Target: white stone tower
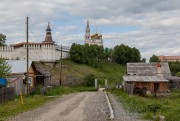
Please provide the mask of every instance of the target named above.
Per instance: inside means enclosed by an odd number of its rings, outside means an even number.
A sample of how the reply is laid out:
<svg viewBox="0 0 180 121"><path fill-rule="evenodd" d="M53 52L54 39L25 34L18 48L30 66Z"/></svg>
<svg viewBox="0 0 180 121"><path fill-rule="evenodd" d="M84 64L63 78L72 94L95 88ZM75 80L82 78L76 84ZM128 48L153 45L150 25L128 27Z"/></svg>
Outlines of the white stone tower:
<svg viewBox="0 0 180 121"><path fill-rule="evenodd" d="M88 20L87 23L85 33L85 44L94 45L96 45L103 46L103 42L102 35L101 34L96 32L96 33L91 35L90 33L90 29L89 22Z"/></svg>
<svg viewBox="0 0 180 121"><path fill-rule="evenodd" d="M89 25L89 21L87 21L87 24L85 32L85 44L89 44L91 41L90 29Z"/></svg>

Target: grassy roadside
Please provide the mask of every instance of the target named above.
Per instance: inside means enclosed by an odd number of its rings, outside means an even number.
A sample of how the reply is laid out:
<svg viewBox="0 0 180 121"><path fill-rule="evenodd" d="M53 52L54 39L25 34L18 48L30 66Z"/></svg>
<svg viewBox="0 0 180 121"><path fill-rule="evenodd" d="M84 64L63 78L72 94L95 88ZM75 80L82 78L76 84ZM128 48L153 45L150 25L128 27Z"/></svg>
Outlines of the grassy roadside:
<svg viewBox="0 0 180 121"><path fill-rule="evenodd" d="M126 67L125 65L115 64L117 63L101 62L99 63L97 68L93 67L83 64L79 64L74 62L70 60L63 60L63 65L64 65L67 67L63 69L63 75L68 76L73 76L81 79L82 80L87 76L90 74L93 74L98 81L99 84L104 85L105 80L107 79L109 84L109 86L114 87L116 84L117 83L123 80L122 77L126 72Z"/></svg>
<svg viewBox="0 0 180 121"><path fill-rule="evenodd" d="M58 97L62 95L72 93L86 91L95 91L94 87L55 87L50 90L44 95L38 95L36 94L29 97L23 96L24 101L24 105L21 104L20 99L18 96L15 100L13 100L0 104L0 121L3 121L8 118L12 116L14 116L20 113L33 109L37 108L54 99L56 98L50 98L46 96L56 96Z"/></svg>
<svg viewBox="0 0 180 121"><path fill-rule="evenodd" d="M128 111L132 111L137 112L141 114L143 114L143 118L146 119L151 119L152 121L152 117L156 114L157 115L161 115L165 116L165 120L168 121L179 121L180 117L179 113L180 111L180 91L176 90L173 91L169 96L157 98L151 97L142 97L134 95L129 95L123 91L122 90L114 89L110 91L112 92L111 93L117 96L119 100L124 106ZM156 111L157 109L157 113Z"/></svg>

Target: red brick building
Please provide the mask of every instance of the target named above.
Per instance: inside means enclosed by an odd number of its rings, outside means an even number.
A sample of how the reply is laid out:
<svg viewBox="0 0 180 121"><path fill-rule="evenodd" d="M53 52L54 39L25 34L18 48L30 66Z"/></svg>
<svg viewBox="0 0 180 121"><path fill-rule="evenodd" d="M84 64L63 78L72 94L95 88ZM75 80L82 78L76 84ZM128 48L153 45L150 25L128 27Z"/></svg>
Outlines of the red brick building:
<svg viewBox="0 0 180 121"><path fill-rule="evenodd" d="M180 56L158 56L159 60L162 62L172 62L179 61L180 63Z"/></svg>

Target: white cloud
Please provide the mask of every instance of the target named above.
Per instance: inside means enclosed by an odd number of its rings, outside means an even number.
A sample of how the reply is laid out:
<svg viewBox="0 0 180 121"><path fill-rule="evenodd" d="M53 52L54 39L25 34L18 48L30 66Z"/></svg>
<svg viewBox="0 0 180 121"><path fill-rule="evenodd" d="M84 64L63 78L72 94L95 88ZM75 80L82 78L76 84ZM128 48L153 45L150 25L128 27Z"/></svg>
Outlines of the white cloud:
<svg viewBox="0 0 180 121"><path fill-rule="evenodd" d="M41 1L33 0L15 0L17 1L9 0L1 0L0 9L0 33L4 33L7 37L7 44L25 40L26 24L26 16L30 16L29 22L30 26L30 40L35 41L44 41L45 31L48 21L52 22L51 23L53 39L60 44L70 45L74 42L83 44L84 36L84 30L81 29L85 27L85 23L83 21L90 20L91 25L100 27L103 26L110 27L103 35L105 46L112 47L118 44L127 44L130 46L137 47L141 52L143 57L149 58L152 54L163 55L180 55L180 50L178 45L180 45L179 35L180 29L180 17L178 16L180 13L180 1L178 0L135 0L87 0L39 0ZM121 27L124 26L136 26L140 28L132 31L127 31L123 33L115 30L113 32L113 27ZM69 22L69 24L61 26L63 23L59 26L59 22ZM72 21L78 21L82 21L81 25L76 22L73 25Z"/></svg>

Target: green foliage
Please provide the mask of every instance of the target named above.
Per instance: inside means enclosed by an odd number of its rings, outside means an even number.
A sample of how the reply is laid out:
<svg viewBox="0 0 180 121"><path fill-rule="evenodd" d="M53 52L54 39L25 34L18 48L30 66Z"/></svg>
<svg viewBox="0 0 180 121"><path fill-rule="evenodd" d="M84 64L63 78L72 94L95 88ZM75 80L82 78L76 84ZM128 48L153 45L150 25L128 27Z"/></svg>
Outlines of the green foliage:
<svg viewBox="0 0 180 121"><path fill-rule="evenodd" d="M5 35L0 33L0 46L5 46L6 35L5 37Z"/></svg>
<svg viewBox="0 0 180 121"><path fill-rule="evenodd" d="M81 64L73 62L74 61L67 60L63 60L63 65L64 65L67 67L63 69L63 75L65 76L69 76L73 77L78 78L81 80L84 80L85 77L91 74L93 74L96 78L98 80L98 84L101 84L103 86L106 79L107 79L110 86L114 87L116 84L117 83L123 81L122 76L125 75L126 71L126 67L127 66L114 63L105 62L103 61L98 63L98 64L97 68L94 68L85 64Z"/></svg>
<svg viewBox="0 0 180 121"><path fill-rule="evenodd" d="M149 60L149 62L158 62L159 60L157 56L156 55L152 55Z"/></svg>
<svg viewBox="0 0 180 121"><path fill-rule="evenodd" d="M141 62L146 63L146 58L142 58Z"/></svg>
<svg viewBox="0 0 180 121"><path fill-rule="evenodd" d="M160 111L161 105L159 104L150 104L146 107L148 107L149 111L153 112L155 114L159 109Z"/></svg>
<svg viewBox="0 0 180 121"><path fill-rule="evenodd" d="M141 62L141 56L139 50L136 48L132 48L126 45L123 45L123 44L115 46L114 49L111 49L107 48L103 49L103 46L94 45L90 45L86 44L87 45L82 45L73 43L70 50L70 57L72 61L79 63L81 63L93 66L93 67L97 67L100 61L101 62L102 60L106 60L106 61L111 58L111 61L115 62L119 64L125 64L128 62Z"/></svg>
<svg viewBox="0 0 180 121"><path fill-rule="evenodd" d="M112 57L112 54L113 50L109 48L105 48L104 51L104 59L107 60L107 59Z"/></svg>
<svg viewBox="0 0 180 121"><path fill-rule="evenodd" d="M177 72L180 72L180 62L176 61L178 62L168 62L169 64L170 69L172 74L175 75L176 73L178 77L179 73Z"/></svg>
<svg viewBox="0 0 180 121"><path fill-rule="evenodd" d="M170 121L179 121L180 117L179 113L180 111L180 91L178 90L172 90L171 94L167 96L163 97L156 98L152 97L140 97L136 95L129 95L125 92L123 90L115 89L110 92L117 96L119 100L128 111L132 111L140 113L143 115L143 118L152 120L154 116L154 113L165 116L165 120Z"/></svg>
<svg viewBox="0 0 180 121"><path fill-rule="evenodd" d="M0 57L0 78L6 78L7 75L10 71L11 67L6 60Z"/></svg>
<svg viewBox="0 0 180 121"><path fill-rule="evenodd" d="M16 97L18 98L15 100L8 101L1 104L0 105L1 109L0 107L0 118L3 118L4 120L9 117L12 116L14 116L20 113L36 108L44 104L50 100L50 99L44 96L39 95L36 95L32 96L28 98L25 96L23 96L24 104L24 105L21 104L20 97Z"/></svg>
<svg viewBox="0 0 180 121"><path fill-rule="evenodd" d="M180 72L178 72L177 71L176 76L180 77Z"/></svg>
<svg viewBox="0 0 180 121"><path fill-rule="evenodd" d="M94 45L87 45L89 44L83 45L73 43L70 50L70 59L75 62L85 64L90 65L94 67L97 67L98 63L102 61L104 57L104 51L102 46Z"/></svg>
<svg viewBox="0 0 180 121"><path fill-rule="evenodd" d="M119 64L126 64L128 62L140 62L141 56L139 50L136 48L132 48L126 45L122 44L120 45L118 45L114 47L113 54L113 61L118 63Z"/></svg>
<svg viewBox="0 0 180 121"><path fill-rule="evenodd" d="M74 87L54 87L46 92L45 95L48 96L60 96L64 94L75 93L76 92L91 91L96 91L96 90L93 85L93 87L88 86L90 87L82 86L76 86Z"/></svg>
<svg viewBox="0 0 180 121"><path fill-rule="evenodd" d="M84 78L85 84L85 86L94 86L95 84L95 75L94 74L90 74L88 75Z"/></svg>

